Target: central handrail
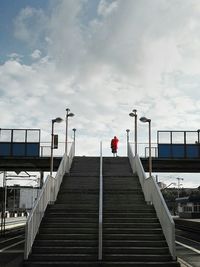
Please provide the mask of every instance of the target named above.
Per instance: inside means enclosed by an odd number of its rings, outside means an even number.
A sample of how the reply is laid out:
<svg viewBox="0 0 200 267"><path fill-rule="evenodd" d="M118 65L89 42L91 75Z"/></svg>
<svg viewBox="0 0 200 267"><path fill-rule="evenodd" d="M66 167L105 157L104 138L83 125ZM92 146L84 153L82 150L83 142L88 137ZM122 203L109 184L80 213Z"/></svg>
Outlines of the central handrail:
<svg viewBox="0 0 200 267"><path fill-rule="evenodd" d="M102 171L103 167L102 152L102 140L100 143L100 172L99 189L99 235L98 252L98 260L102 260L102 247L103 227L102 228L103 220L103 178Z"/></svg>

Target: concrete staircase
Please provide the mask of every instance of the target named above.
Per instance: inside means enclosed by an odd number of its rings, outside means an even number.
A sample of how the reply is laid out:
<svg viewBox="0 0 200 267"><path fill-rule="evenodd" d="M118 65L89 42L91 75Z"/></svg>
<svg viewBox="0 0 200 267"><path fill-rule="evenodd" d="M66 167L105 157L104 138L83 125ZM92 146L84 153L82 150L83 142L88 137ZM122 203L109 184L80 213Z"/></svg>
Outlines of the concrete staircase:
<svg viewBox="0 0 200 267"><path fill-rule="evenodd" d="M98 262L98 207L99 185L99 158L95 157L76 157L73 162L70 175L65 175L56 201L54 205L49 205L42 222L40 229L33 246L32 252L28 260L23 265L27 267L54 266L56 267L61 266L90 266L94 267L99 266L121 267L136 266L180 266L177 262L172 260L161 229L160 225L153 207L149 206L145 203L138 177L133 175L127 158L103 158L104 193L103 234L103 262Z"/></svg>
<svg viewBox="0 0 200 267"><path fill-rule="evenodd" d="M104 217L103 232L103 257L105 266L116 267L141 266L139 267L154 266L161 266L165 267L170 266L181 266L177 262L172 260L159 222L157 218L156 213L153 207L146 204L140 184L138 176L133 176L133 174L127 158L104 158L103 163L104 189Z"/></svg>
<svg viewBox="0 0 200 267"><path fill-rule="evenodd" d="M30 267L51 266L98 266L97 258L98 250L98 212L99 180L99 165L100 159L96 157L80 157L74 158L70 173L70 175L65 175L56 201L54 205L49 205L34 244L32 253L25 265Z"/></svg>

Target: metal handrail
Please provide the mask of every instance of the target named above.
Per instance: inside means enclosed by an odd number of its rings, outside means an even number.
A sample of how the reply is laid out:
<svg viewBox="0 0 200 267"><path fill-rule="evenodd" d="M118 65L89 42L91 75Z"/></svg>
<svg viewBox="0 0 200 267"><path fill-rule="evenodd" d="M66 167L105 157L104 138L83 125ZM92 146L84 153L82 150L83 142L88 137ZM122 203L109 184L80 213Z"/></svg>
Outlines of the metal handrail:
<svg viewBox="0 0 200 267"><path fill-rule="evenodd" d="M74 150L75 146L74 145L74 141L71 146L70 152L68 157L67 158L65 153L60 164L57 172L56 175L55 179L53 179L52 186L51 202L55 202L56 201L59 190L64 174L69 172L74 155Z"/></svg>
<svg viewBox="0 0 200 267"><path fill-rule="evenodd" d="M68 173L73 159L74 153L74 147L72 143L71 150L68 157L64 154L64 155L60 164L55 178L48 176L41 190L37 200L27 220L25 231L25 242L24 259L28 259L30 252L41 222L45 212L47 206L50 202L54 202L56 199L63 176L67 171Z"/></svg>
<svg viewBox="0 0 200 267"><path fill-rule="evenodd" d="M134 158L130 145L128 150L129 154L129 160L133 171L135 174L136 172L139 177L140 182L145 198L146 202L151 203L152 203L156 211L156 213L158 217L169 248L171 254L174 260L175 258L176 260L175 238L175 225L164 199L157 184L152 176L148 178L146 178L146 174L145 173L140 159L138 155L137 154Z"/></svg>
<svg viewBox="0 0 200 267"><path fill-rule="evenodd" d="M103 167L102 150L102 140L100 143L100 170L99 191L99 231L98 254L98 260L102 260L102 252L103 234L103 178L102 171Z"/></svg>

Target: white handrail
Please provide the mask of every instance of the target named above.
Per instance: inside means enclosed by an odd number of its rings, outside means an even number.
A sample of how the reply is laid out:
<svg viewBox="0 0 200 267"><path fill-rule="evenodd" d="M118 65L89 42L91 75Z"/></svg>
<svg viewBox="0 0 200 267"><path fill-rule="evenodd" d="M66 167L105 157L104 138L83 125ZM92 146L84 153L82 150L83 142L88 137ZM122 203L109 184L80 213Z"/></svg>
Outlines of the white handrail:
<svg viewBox="0 0 200 267"><path fill-rule="evenodd" d="M73 159L74 153L74 143L73 143L68 157L64 154L60 164L55 178L48 176L39 195L34 207L33 208L27 220L25 231L25 243L24 258L27 259L31 250L34 241L39 228L40 224L45 212L46 208L49 203L49 202L53 202L56 200L62 179L65 173L70 171L69 170Z"/></svg>
<svg viewBox="0 0 200 267"><path fill-rule="evenodd" d="M69 172L74 155L74 150L75 146L74 145L74 141L71 146L70 152L68 157L67 158L65 153L64 155L61 162L60 163L55 179L53 179L52 186L51 202L55 202L57 198L57 193L58 195L59 190L64 174Z"/></svg>
<svg viewBox="0 0 200 267"><path fill-rule="evenodd" d="M102 171L103 167L102 152L102 140L100 143L100 177L99 184L100 182L99 191L99 234L98 251L98 260L102 260L102 245L103 241L102 240L103 230L102 226L103 222L103 178Z"/></svg>
<svg viewBox="0 0 200 267"><path fill-rule="evenodd" d="M136 172L139 177L140 182L145 198L146 202L151 203L153 204L156 211L158 217L169 248L171 254L174 260L176 259L175 238L175 226L174 222L159 188L153 177L146 178L146 175L143 168L142 164L138 155L137 154L134 158L130 145L128 150L129 154L129 160L133 171L135 174Z"/></svg>

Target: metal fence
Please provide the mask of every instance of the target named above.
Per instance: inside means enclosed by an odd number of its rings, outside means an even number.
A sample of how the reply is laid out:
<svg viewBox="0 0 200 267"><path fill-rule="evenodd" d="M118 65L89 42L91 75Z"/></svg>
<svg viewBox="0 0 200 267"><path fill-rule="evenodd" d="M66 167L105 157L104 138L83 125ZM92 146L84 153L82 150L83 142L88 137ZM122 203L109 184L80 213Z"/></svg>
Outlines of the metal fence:
<svg viewBox="0 0 200 267"><path fill-rule="evenodd" d="M40 153L40 129L0 129L0 156L9 157L39 157Z"/></svg>

